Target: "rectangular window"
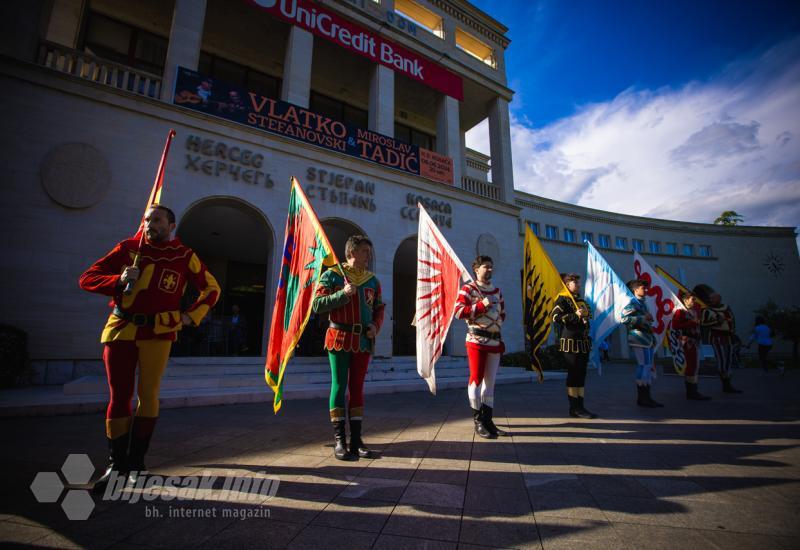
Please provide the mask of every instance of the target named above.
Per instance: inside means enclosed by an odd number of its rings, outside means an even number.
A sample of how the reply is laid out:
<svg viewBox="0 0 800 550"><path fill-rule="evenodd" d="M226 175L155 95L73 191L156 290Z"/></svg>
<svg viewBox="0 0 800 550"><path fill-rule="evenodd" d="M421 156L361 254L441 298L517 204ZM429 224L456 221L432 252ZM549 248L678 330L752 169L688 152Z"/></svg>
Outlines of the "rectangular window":
<svg viewBox="0 0 800 550"><path fill-rule="evenodd" d="M593 243L593 235L591 232L587 232L583 231L585 232L581 232L581 242L586 242Z"/></svg>
<svg viewBox="0 0 800 550"><path fill-rule="evenodd" d="M686 256L693 256L694 254L694 246L690 244L684 244L683 247L683 255Z"/></svg>
<svg viewBox="0 0 800 550"><path fill-rule="evenodd" d="M471 56L481 61L491 67L496 69L496 60L493 49L488 45L472 35L458 28L456 30L456 47Z"/></svg>
<svg viewBox="0 0 800 550"><path fill-rule="evenodd" d="M168 43L166 38L133 26L90 11L87 16L83 47L84 51L101 58L120 64L158 75L163 73Z"/></svg>
<svg viewBox="0 0 800 550"><path fill-rule="evenodd" d="M608 235L600 234L598 237L598 243L601 248L610 248L610 243L611 237Z"/></svg>
<svg viewBox="0 0 800 550"><path fill-rule="evenodd" d="M555 226L547 225L546 228L546 238L548 239L557 240L558 238L558 228Z"/></svg>
<svg viewBox="0 0 800 550"><path fill-rule="evenodd" d="M206 76L223 81L227 83L242 87L249 91L253 91L271 98L278 98L280 93L280 79L248 67L206 52L201 52L198 67L198 72Z"/></svg>
<svg viewBox="0 0 800 550"><path fill-rule="evenodd" d="M698 248L698 255L702 257L711 257L711 253L710 246L706 245L700 245Z"/></svg>
<svg viewBox="0 0 800 550"><path fill-rule="evenodd" d="M649 249L650 253L656 254L661 253L661 243L658 241L649 240Z"/></svg>
<svg viewBox="0 0 800 550"><path fill-rule="evenodd" d="M540 233L539 224L535 222L529 222L529 225L533 233L538 237Z"/></svg>
<svg viewBox="0 0 800 550"><path fill-rule="evenodd" d="M394 137L399 141L421 147L430 150L435 150L436 144L436 140L435 136L408 126L396 122Z"/></svg>
<svg viewBox="0 0 800 550"><path fill-rule="evenodd" d="M626 250L628 249L627 240L626 238L620 237L616 237L615 243L616 249L621 250Z"/></svg>
<svg viewBox="0 0 800 550"><path fill-rule="evenodd" d="M567 242L572 243L576 242L576 231L573 229L565 229L564 232L564 241Z"/></svg>
<svg viewBox="0 0 800 550"><path fill-rule="evenodd" d="M362 128L366 128L368 116L367 111L345 103L337 99L312 91L310 101L310 110L328 117L332 119L344 122Z"/></svg>
<svg viewBox="0 0 800 550"><path fill-rule="evenodd" d="M395 0L394 5L394 10L403 17L413 22L432 33L439 38L444 38L443 21L442 17L430 10L412 0Z"/></svg>
<svg viewBox="0 0 800 550"><path fill-rule="evenodd" d="M666 243L666 253L670 255L677 255L677 249L678 251L677 243Z"/></svg>
<svg viewBox="0 0 800 550"><path fill-rule="evenodd" d="M643 244L643 240L637 239L632 239L632 250L639 252L642 252L644 247Z"/></svg>

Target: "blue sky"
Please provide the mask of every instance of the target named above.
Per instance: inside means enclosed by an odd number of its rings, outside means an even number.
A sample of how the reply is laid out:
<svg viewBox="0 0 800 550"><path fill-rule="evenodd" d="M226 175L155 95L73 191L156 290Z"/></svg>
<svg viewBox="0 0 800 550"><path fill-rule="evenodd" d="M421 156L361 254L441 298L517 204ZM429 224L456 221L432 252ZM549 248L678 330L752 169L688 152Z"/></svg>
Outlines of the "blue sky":
<svg viewBox="0 0 800 550"><path fill-rule="evenodd" d="M511 105L515 187L532 193L572 203L633 214L710 223L723 210L734 209L745 215L746 224L796 226L800 223L800 2L645 1L509 0L472 0L475 5L508 26L512 42L505 56L510 87L517 93ZM489 152L485 126L468 133L468 146ZM652 191L650 199L631 198L630 188Z"/></svg>

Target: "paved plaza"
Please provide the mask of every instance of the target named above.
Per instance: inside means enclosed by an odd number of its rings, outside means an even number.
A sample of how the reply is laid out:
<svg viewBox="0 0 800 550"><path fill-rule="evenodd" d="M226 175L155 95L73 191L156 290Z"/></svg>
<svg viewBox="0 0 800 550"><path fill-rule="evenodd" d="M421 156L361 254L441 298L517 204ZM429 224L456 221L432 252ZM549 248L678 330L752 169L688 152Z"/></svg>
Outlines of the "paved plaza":
<svg viewBox="0 0 800 550"><path fill-rule="evenodd" d="M650 410L636 407L632 365L617 365L589 376L586 405L603 418L592 420L569 419L563 381L499 386L494 419L514 435L490 441L475 438L465 390L446 390L436 397L423 392L367 396L365 441L382 452L380 459L343 462L333 459L327 400L288 400L277 418L266 403L164 410L147 461L152 474L164 476L220 476L216 485L186 500L106 501L97 498L88 521L70 521L60 505L83 487L75 483L52 503L38 503L29 487L39 471L58 471L70 453L88 453L95 465L104 464L103 415L3 419L0 542L53 547L161 547L362 549L377 548L599 548L800 549L800 373L736 371L734 381L745 394L722 396L718 379L701 378L700 390L713 396L713 402L687 402L680 377L661 377L652 394L667 407ZM245 502L220 491L223 476L280 480L276 493Z"/></svg>

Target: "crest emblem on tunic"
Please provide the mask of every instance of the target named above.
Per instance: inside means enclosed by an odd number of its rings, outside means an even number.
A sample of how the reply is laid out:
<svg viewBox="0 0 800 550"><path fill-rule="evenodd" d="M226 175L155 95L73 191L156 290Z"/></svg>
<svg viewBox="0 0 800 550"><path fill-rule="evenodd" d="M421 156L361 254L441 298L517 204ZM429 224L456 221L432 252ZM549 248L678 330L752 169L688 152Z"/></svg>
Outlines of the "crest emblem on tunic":
<svg viewBox="0 0 800 550"><path fill-rule="evenodd" d="M180 279L180 275L176 272L168 269L164 269L161 274L159 281L158 288L163 291L169 293L174 293L178 288Z"/></svg>
<svg viewBox="0 0 800 550"><path fill-rule="evenodd" d="M371 288L366 288L365 287L364 292L365 301L367 305L372 306L374 302L375 292L375 290Z"/></svg>

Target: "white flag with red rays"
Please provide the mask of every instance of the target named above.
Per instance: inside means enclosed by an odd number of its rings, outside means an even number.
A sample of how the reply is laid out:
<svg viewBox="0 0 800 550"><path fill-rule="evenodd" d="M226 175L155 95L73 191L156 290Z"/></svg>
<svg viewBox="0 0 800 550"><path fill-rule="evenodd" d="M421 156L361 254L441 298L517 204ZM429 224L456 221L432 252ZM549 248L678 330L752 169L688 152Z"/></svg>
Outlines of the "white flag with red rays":
<svg viewBox="0 0 800 550"><path fill-rule="evenodd" d="M419 210L418 246L417 253L418 259L415 324L416 328L416 352L418 373L428 384L431 393L436 394L435 364L442 353L444 342L450 327L462 278L468 281L473 280L448 243L422 205L418 204Z"/></svg>

